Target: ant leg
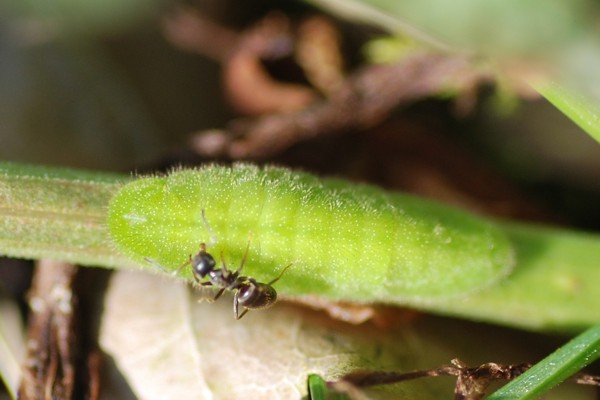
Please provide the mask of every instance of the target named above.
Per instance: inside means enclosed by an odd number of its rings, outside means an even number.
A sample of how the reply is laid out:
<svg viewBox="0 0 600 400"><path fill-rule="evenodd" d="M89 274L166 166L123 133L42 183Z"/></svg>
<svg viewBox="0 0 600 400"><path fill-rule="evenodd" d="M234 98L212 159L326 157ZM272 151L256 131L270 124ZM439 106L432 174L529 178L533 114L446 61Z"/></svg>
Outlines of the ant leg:
<svg viewBox="0 0 600 400"><path fill-rule="evenodd" d="M239 305L238 292L237 290L234 296L234 302L233 306L234 314L236 320L240 320L248 311L248 308L246 308L240 315L239 312Z"/></svg>
<svg viewBox="0 0 600 400"><path fill-rule="evenodd" d="M233 310L235 319L239 321L238 312L239 303L238 298L238 293L236 290L236 293L234 295Z"/></svg>
<svg viewBox="0 0 600 400"><path fill-rule="evenodd" d="M214 298L212 296L212 290L210 293L205 290L203 290L203 288L210 287L214 287L214 285L211 281L206 281L202 282L198 281L196 284L199 290L200 296L199 302L206 301L210 303L214 302L218 297Z"/></svg>
<svg viewBox="0 0 600 400"><path fill-rule="evenodd" d="M289 268L294 264L292 263L291 263L285 267L277 277L268 283L266 284L270 286L271 285L278 281L283 275L286 271Z"/></svg>
<svg viewBox="0 0 600 400"><path fill-rule="evenodd" d="M194 275L195 282L194 283L195 287L199 290L202 291L202 288L206 286L212 286L212 283L210 282L203 282L201 281ZM203 295L202 297L204 297Z"/></svg>
<svg viewBox="0 0 600 400"><path fill-rule="evenodd" d="M215 301L219 299L224 292L225 290L225 288L221 288L214 298L213 297L213 301ZM209 281L208 283L210 283Z"/></svg>
<svg viewBox="0 0 600 400"><path fill-rule="evenodd" d="M235 319L240 320L249 310L250 309L246 309L241 313L243 314L238 315L240 316Z"/></svg>

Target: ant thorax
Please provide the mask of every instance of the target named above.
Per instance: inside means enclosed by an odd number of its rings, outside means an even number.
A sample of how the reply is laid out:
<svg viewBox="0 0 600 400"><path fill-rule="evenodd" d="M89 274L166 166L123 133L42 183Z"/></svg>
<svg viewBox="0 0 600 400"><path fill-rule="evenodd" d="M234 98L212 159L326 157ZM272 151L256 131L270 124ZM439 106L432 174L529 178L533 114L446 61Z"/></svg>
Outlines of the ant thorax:
<svg viewBox="0 0 600 400"><path fill-rule="evenodd" d="M248 278L243 276L239 276L239 271L235 271L233 272L227 268L223 262L223 267L219 269L214 269L210 271L208 275L210 283L214 286L228 290L236 290L240 288L240 285Z"/></svg>

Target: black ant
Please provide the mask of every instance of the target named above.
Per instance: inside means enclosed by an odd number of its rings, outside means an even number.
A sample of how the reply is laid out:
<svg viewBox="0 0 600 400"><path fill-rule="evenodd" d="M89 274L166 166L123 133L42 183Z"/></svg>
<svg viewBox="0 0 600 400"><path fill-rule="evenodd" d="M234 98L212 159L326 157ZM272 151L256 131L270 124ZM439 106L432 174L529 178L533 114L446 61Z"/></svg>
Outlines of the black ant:
<svg viewBox="0 0 600 400"><path fill-rule="evenodd" d="M223 254L221 254L221 262L222 268L216 268L217 264L213 256L206 251L206 243L201 243L199 252L176 270L175 275L184 267L191 264L193 277L199 286L211 286L221 288L212 300L215 301L222 295L225 290L235 291L233 309L236 320L240 319L251 309L263 309L268 308L275 304L277 297L277 291L271 286L281 278L283 274L292 264L290 264L284 268L278 277L267 283L258 282L253 278L241 275L248 253L249 243L247 247L239 268L235 271L229 270L223 259ZM239 305L245 308L243 312L239 315ZM207 281L202 281L207 275L209 280Z"/></svg>
<svg viewBox="0 0 600 400"><path fill-rule="evenodd" d="M235 291L234 298L234 315L237 320L241 319L250 309L264 309L273 306L277 300L277 291L271 286L282 277L285 272L292 264L285 267L278 277L267 283L258 282L253 278L241 275L248 253L250 242L247 247L239 268L235 271L228 270L221 252L221 262L222 268L216 268L217 264L214 257L206 251L206 243L200 243L200 250L194 257L190 255L189 260L180 266L173 274L177 275L186 265L191 265L193 277L200 287L211 286L220 289L211 301L215 301L227 290ZM202 210L202 218L206 228L210 235L212 242L216 242L216 237L206 219L204 210ZM146 257L145 260L164 271L166 271L165 267ZM246 309L239 315L239 305ZM209 280L202 281L207 275Z"/></svg>

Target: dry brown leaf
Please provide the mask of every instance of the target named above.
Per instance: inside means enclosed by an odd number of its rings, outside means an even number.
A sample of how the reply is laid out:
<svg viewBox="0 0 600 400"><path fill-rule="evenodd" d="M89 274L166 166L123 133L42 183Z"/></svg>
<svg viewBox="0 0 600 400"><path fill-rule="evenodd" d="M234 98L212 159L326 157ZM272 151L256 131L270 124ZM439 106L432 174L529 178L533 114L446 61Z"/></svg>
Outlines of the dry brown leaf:
<svg viewBox="0 0 600 400"><path fill-rule="evenodd" d="M328 318L324 313L281 302L268 310L250 312L240 321L234 320L231 295L226 294L214 303L198 303L199 295L182 283L140 272L124 271L114 274L106 296L100 341L103 350L114 358L117 366L139 399L212 399L216 400L255 399L283 400L300 399L307 395L306 381L309 374L315 373L332 382L350 371L364 370L411 371L438 367L454 357L462 357L470 364L488 361L534 361L549 350L543 348L541 354L534 352L540 338L500 329L446 319L423 318L382 329L374 324L352 325ZM400 384L374 387L365 391L367 398L380 400L403 398L421 400L451 398L455 382L451 378L437 377L404 382ZM564 385L548 395L548 399L592 399L593 392L574 385Z"/></svg>

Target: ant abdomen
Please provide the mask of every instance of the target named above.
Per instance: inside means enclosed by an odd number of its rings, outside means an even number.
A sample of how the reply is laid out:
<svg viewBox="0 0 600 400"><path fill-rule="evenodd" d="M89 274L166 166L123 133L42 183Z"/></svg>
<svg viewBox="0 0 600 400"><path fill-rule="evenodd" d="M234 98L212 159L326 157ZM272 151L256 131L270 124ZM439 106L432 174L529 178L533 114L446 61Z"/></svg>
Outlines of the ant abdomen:
<svg viewBox="0 0 600 400"><path fill-rule="evenodd" d="M252 278L248 278L244 277L245 281L241 282L238 286L234 299L234 315L236 319L240 319L251 309L262 309L270 307L277 301L277 294L275 290L271 285L272 282L267 284L258 282ZM239 308L240 304L245 309L240 315Z"/></svg>
<svg viewBox="0 0 600 400"><path fill-rule="evenodd" d="M245 284L239 289L238 298L239 304L248 309L262 309L270 307L277 301L277 292L271 285L258 282L252 279L246 284Z"/></svg>

